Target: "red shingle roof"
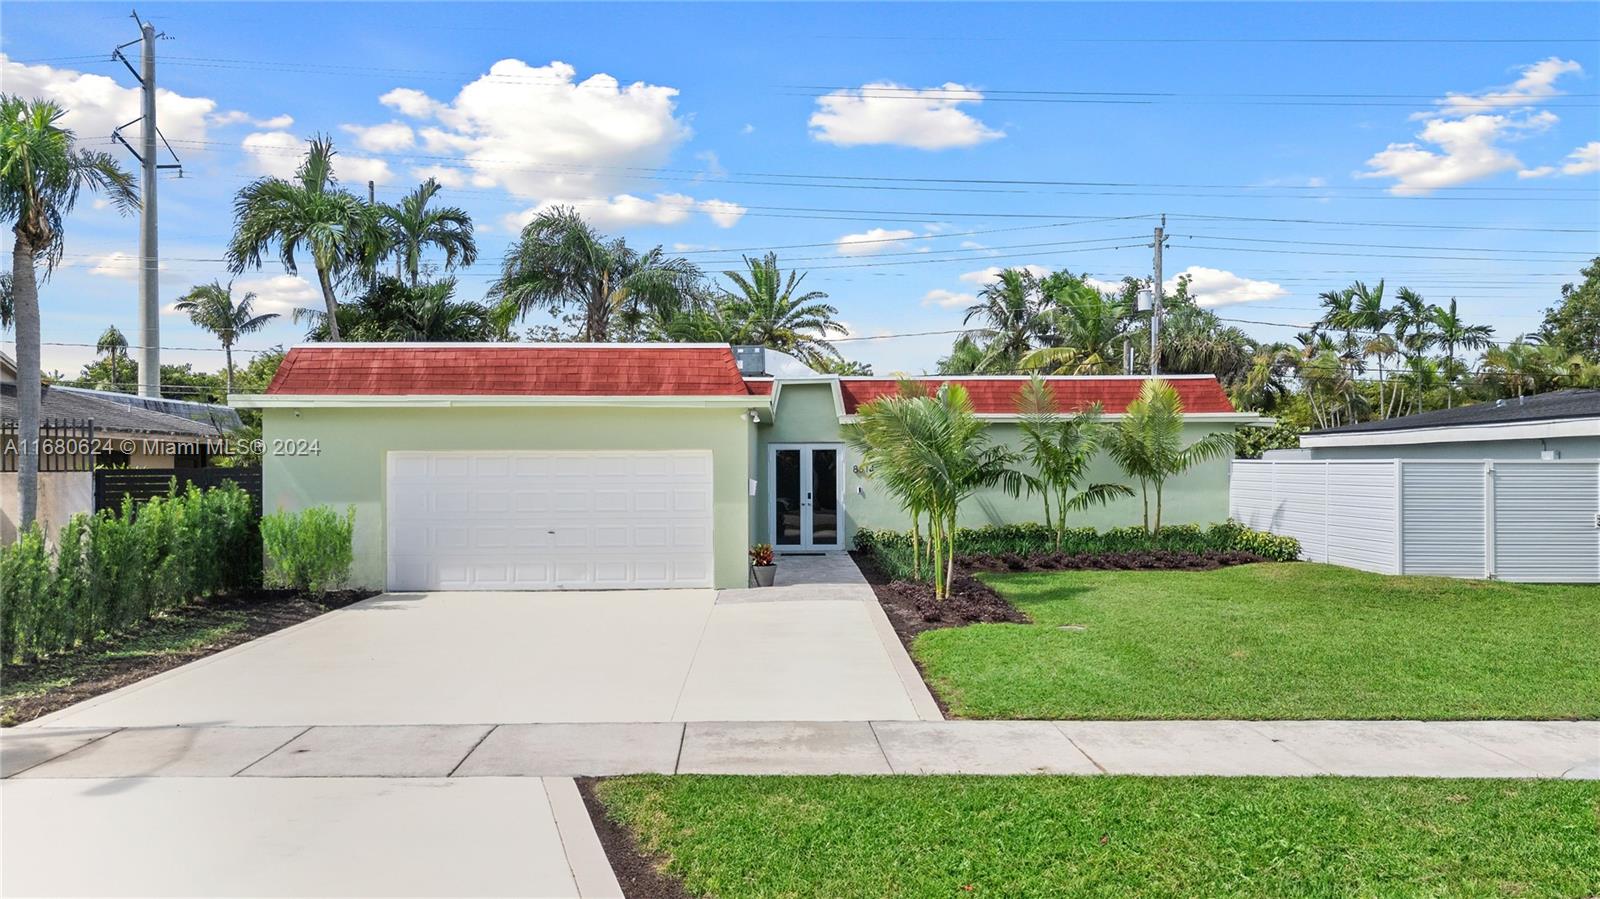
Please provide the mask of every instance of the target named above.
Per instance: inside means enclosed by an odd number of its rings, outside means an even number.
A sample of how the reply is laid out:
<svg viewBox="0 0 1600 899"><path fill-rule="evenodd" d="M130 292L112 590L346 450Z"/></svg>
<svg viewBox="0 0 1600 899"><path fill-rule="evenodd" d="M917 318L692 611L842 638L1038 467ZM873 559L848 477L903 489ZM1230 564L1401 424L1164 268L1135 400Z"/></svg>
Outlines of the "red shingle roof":
<svg viewBox="0 0 1600 899"><path fill-rule="evenodd" d="M1063 412L1074 412L1100 402L1105 413L1121 413L1138 397L1142 384L1141 378L1095 377L1047 377ZM917 379L934 391L944 383L958 383L968 391L976 412L990 414L1012 414L1016 412L1016 396L1025 379L1009 378L952 378L948 379ZM1195 413L1236 411L1214 377L1195 378L1183 377L1169 380L1178 392L1186 412ZM893 379L863 379L845 378L839 381L846 414L854 414L860 405L882 395L895 393L898 382Z"/></svg>
<svg viewBox="0 0 1600 899"><path fill-rule="evenodd" d="M709 396L750 394L728 347L676 346L439 346L397 344L364 346L307 346L290 349L266 393L298 395L535 395L584 396Z"/></svg>

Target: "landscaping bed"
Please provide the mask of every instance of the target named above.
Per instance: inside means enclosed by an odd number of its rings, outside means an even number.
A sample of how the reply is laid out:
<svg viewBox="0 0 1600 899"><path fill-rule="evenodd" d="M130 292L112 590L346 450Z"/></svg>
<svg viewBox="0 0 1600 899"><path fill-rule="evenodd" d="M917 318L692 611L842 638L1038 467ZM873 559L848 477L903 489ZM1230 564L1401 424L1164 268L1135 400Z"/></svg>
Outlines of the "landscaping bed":
<svg viewBox="0 0 1600 899"><path fill-rule="evenodd" d="M14 726L216 653L375 595L374 591L358 590L334 591L315 599L283 590L260 590L181 605L94 643L60 651L26 664L5 665L0 671L0 726Z"/></svg>
<svg viewBox="0 0 1600 899"><path fill-rule="evenodd" d="M642 776L601 780L590 788L605 806L590 813L602 828L623 824L653 873L681 882L683 893L630 891L629 895L895 897L958 896L1056 897L1323 896L1590 896L1600 894L1600 842L1595 839L1600 782L1378 778L1012 777L766 777Z"/></svg>

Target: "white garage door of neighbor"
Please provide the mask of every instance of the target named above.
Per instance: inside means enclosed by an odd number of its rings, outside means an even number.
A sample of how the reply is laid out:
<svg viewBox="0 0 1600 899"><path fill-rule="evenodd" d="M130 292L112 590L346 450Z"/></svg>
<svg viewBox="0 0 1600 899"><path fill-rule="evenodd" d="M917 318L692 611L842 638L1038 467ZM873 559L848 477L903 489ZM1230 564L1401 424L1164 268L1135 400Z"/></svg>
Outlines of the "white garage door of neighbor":
<svg viewBox="0 0 1600 899"><path fill-rule="evenodd" d="M565 452L392 452L388 454L388 585L391 590L609 589L712 586L712 456L709 451Z"/></svg>

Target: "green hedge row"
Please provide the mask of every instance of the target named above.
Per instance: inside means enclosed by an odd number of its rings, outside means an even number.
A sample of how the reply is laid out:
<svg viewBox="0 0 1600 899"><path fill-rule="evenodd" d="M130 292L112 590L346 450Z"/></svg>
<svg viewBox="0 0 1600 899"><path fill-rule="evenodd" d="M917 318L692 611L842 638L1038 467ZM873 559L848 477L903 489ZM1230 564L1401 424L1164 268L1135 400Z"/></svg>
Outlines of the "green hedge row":
<svg viewBox="0 0 1600 899"><path fill-rule="evenodd" d="M0 661L24 660L84 643L141 621L151 615L206 596L259 586L262 550L251 496L231 483L204 491L194 487L136 506L126 498L120 511L75 516L62 530L53 555L37 524L0 552Z"/></svg>
<svg viewBox="0 0 1600 899"><path fill-rule="evenodd" d="M1252 530L1232 521L1207 526L1181 525L1162 527L1154 536L1137 526L1097 531L1092 528L1067 529L1059 551L1072 555L1162 550L1186 552L1227 551L1251 552L1273 561L1292 561L1298 558L1302 549L1295 538ZM1053 529L1038 522L958 529L955 540L956 556L1013 553L1022 556L1057 552ZM872 553L890 576L899 579L911 578L913 550L910 532L863 528L855 533L855 548Z"/></svg>

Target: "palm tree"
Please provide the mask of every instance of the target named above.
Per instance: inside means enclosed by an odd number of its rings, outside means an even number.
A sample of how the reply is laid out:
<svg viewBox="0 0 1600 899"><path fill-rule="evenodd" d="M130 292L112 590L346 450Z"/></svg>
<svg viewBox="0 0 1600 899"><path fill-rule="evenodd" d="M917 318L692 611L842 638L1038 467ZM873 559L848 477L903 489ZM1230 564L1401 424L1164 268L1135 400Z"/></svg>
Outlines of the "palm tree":
<svg viewBox="0 0 1600 899"><path fill-rule="evenodd" d="M128 347L126 339L122 333L114 326L109 326L98 339L96 345L96 353L108 356L110 368L110 386L112 390L116 390L119 384L118 373L118 359L119 355L125 358Z"/></svg>
<svg viewBox="0 0 1600 899"><path fill-rule="evenodd" d="M701 273L685 259L666 257L659 246L642 254L630 248L622 238L607 240L591 228L572 207L555 207L536 216L523 230L502 261L502 276L490 287L488 296L500 305L499 313L508 323L538 308L556 315L572 307L582 314L581 340L600 343L611 336L615 317L636 316L641 322L651 310L683 307Z"/></svg>
<svg viewBox="0 0 1600 899"><path fill-rule="evenodd" d="M46 281L61 258L64 247L64 221L83 190L103 191L119 211L126 213L139 206L133 177L122 169L109 154L77 148L73 133L59 125L66 111L49 100L27 100L8 94L0 96L0 220L13 223L12 284L17 349L19 530L31 527L37 512L38 466L37 443L41 389L40 360L40 328L36 264L43 261Z"/></svg>
<svg viewBox="0 0 1600 899"><path fill-rule="evenodd" d="M230 270L236 275L250 268L261 268L263 254L275 244L286 272L297 274L296 253L303 248L311 254L330 323L332 340L340 340L333 279L360 267L368 256L377 223L374 208L356 196L339 188L332 165L335 154L330 137L318 136L309 141L309 148L292 181L270 176L259 179L239 191L234 204L235 230L226 254Z"/></svg>
<svg viewBox="0 0 1600 899"><path fill-rule="evenodd" d="M1396 293L1397 303L1391 313L1396 338L1409 356L1423 353L1437 343L1438 337L1435 328L1437 307L1427 303L1421 296L1408 288L1402 287Z"/></svg>
<svg viewBox="0 0 1600 899"><path fill-rule="evenodd" d="M797 292L805 276L791 270L785 277L778 264L776 253L770 252L760 259L744 257L746 272L724 271L724 275L735 287L724 299L730 308L730 315L741 322L740 342L764 346L786 352L811 365L825 365L841 358L837 350L827 339L831 333L848 334L847 328L836 320L838 309L824 302L828 295L821 291Z"/></svg>
<svg viewBox="0 0 1600 899"><path fill-rule="evenodd" d="M443 188L435 179L429 178L401 200L398 205L382 205L378 212L385 228L390 251L395 255L396 276L407 277L413 286L418 283L422 251L425 246L433 246L445 254L444 270L448 271L458 266L471 266L476 260L477 251L470 214L457 207L428 208L429 201Z"/></svg>
<svg viewBox="0 0 1600 899"><path fill-rule="evenodd" d="M1334 313L1336 326L1350 330L1361 358L1372 356L1377 360L1380 417L1388 417L1388 405L1385 401L1386 362L1400 350L1396 339L1390 336L1387 330L1394 317L1394 311L1385 306L1385 281L1379 280L1375 288L1370 288L1363 282L1357 281L1344 291L1345 302L1341 311Z"/></svg>
<svg viewBox="0 0 1600 899"><path fill-rule="evenodd" d="M949 355L937 360L937 370L939 374L956 375L975 374L984 358L984 350L967 334L962 334L954 341Z"/></svg>
<svg viewBox="0 0 1600 899"><path fill-rule="evenodd" d="M921 515L927 517L935 599L947 597L954 571L955 538L960 505L978 490L998 485L1014 496L1021 494L1022 476L1010 467L1017 457L1006 447L991 444L967 394L960 385L946 384L934 396L927 396L914 384L903 383L900 393L875 399L858 409L858 420L846 429L846 440L862 454L863 468L869 477L881 477L912 518L915 535Z"/></svg>
<svg viewBox="0 0 1600 899"><path fill-rule="evenodd" d="M1457 347L1471 350L1482 349L1490 344L1494 329L1486 325L1467 325L1458 314L1457 301L1453 296L1446 307L1435 307L1433 320L1438 342L1445 350L1447 408L1453 407L1453 395L1457 364L1456 353Z"/></svg>
<svg viewBox="0 0 1600 899"><path fill-rule="evenodd" d="M979 302L966 309L963 326L978 318L983 326L970 332L971 337L985 344L985 353L977 371L1011 370L1034 346L1034 342L1043 330L1037 299L1038 281L1027 270L1008 268L1000 272L996 281L984 287L978 294Z"/></svg>
<svg viewBox="0 0 1600 899"><path fill-rule="evenodd" d="M1482 374L1485 380L1499 383L1502 391L1517 397L1538 392L1543 384L1550 379L1549 358L1543 353L1543 346L1522 335L1502 346L1490 347L1484 355L1481 365Z"/></svg>
<svg viewBox="0 0 1600 899"><path fill-rule="evenodd" d="M1060 550L1065 535L1067 511L1077 512L1096 505L1106 505L1118 496L1133 496L1133 491L1125 485L1104 483L1079 486L1099 448L1105 426L1101 418L1102 408L1096 404L1069 417L1061 414L1053 390L1046 381L1036 375L1021 387L1017 400L1023 449L1034 469L1034 474L1022 476L1030 493L1039 492L1044 502L1044 521L1054 532L1056 550ZM1052 494L1056 499L1053 518L1051 500Z"/></svg>
<svg viewBox="0 0 1600 899"><path fill-rule="evenodd" d="M257 295L247 292L236 305L231 294L231 282L225 287L217 279L208 284L196 285L175 304L175 309L187 312L193 324L219 338L224 350L226 371L225 392L232 395L234 370L232 350L237 338L257 331L279 316L275 313L254 314L253 305Z"/></svg>
<svg viewBox="0 0 1600 899"><path fill-rule="evenodd" d="M1106 374L1120 370L1122 366L1122 346L1127 337L1124 326L1130 310L1119 296L1102 293L1068 272L1054 273L1041 282L1040 289L1048 304L1041 316L1049 345L1026 353L1020 358L1019 366L1026 369L1045 368L1074 375Z"/></svg>
<svg viewBox="0 0 1600 899"><path fill-rule="evenodd" d="M1164 481L1204 461L1228 457L1234 449L1235 439L1232 433L1213 432L1185 446L1183 407L1180 397L1171 384L1159 378L1150 378L1143 382L1139 398L1129 405L1124 415L1109 432L1106 441L1107 452L1129 474L1140 482L1145 512L1144 525L1148 533L1156 533L1161 526ZM1154 493L1155 513L1153 525L1150 516L1151 489Z"/></svg>
<svg viewBox="0 0 1600 899"><path fill-rule="evenodd" d="M1291 390L1286 379L1296 366L1301 355L1290 343L1276 342L1256 345L1248 371L1229 388L1229 397L1237 408L1269 412L1290 396Z"/></svg>
<svg viewBox="0 0 1600 899"><path fill-rule="evenodd" d="M361 342L483 342L507 339L506 322L482 303L454 301L455 278L412 286L398 277L383 275L356 300L341 304L338 311L340 330L351 340ZM328 341L330 332L324 312L302 308L295 311L295 322L309 324L307 340Z"/></svg>

